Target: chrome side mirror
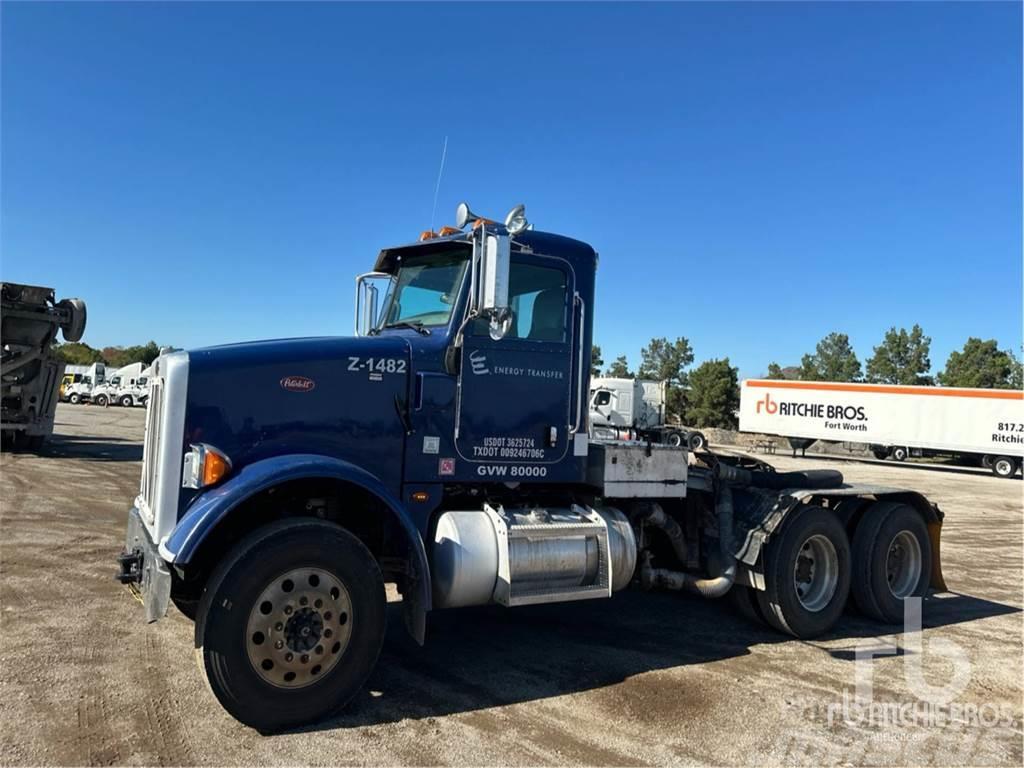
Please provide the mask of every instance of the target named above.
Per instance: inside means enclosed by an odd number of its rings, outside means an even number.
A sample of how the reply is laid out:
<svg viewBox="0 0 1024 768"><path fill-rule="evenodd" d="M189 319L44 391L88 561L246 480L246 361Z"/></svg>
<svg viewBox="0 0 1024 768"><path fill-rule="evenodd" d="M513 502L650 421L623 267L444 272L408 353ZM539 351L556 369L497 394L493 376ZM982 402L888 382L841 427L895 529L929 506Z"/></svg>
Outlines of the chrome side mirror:
<svg viewBox="0 0 1024 768"><path fill-rule="evenodd" d="M381 306L379 284L384 280L389 287L394 276L386 273L371 272L360 275L356 278L356 287L354 329L355 336L365 336L378 325Z"/></svg>

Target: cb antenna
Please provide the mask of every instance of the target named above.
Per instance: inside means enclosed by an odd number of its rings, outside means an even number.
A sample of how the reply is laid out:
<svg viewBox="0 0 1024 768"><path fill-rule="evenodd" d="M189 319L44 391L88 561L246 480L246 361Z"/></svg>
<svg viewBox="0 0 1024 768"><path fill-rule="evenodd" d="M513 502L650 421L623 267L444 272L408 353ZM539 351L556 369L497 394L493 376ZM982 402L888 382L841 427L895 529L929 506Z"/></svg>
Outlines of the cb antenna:
<svg viewBox="0 0 1024 768"><path fill-rule="evenodd" d="M440 185L442 179L446 158L448 138L446 135L444 139L441 158L439 171L435 187L431 217L430 222L430 231L434 231L434 224L436 212L436 208Z"/></svg>

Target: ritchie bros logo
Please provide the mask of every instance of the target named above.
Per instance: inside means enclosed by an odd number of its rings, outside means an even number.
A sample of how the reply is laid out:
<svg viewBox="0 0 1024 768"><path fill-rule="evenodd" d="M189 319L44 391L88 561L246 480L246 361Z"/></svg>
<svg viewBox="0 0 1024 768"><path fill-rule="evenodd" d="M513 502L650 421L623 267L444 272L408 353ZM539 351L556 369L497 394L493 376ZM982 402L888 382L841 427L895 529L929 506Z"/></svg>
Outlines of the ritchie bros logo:
<svg viewBox="0 0 1024 768"><path fill-rule="evenodd" d="M777 402L772 399L770 394L766 393L763 400L758 400L756 404L756 413L765 413L769 415L794 416L808 418L866 422L867 417L863 406L835 404L784 402Z"/></svg>

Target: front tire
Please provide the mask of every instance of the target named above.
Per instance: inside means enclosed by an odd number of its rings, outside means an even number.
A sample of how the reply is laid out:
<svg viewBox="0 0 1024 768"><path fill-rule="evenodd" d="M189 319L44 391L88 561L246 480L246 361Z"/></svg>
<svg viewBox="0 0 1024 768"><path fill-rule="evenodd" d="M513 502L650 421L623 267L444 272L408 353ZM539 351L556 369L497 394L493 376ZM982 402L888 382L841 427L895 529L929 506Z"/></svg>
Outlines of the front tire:
<svg viewBox="0 0 1024 768"><path fill-rule="evenodd" d="M386 601L382 576L374 557L356 536L335 525L315 520L292 520L267 525L243 540L214 572L200 602L195 637L209 685L222 705L237 720L266 733L321 720L340 709L359 691L374 667L383 642Z"/></svg>
<svg viewBox="0 0 1024 768"><path fill-rule="evenodd" d="M76 393L69 396L69 402L76 405L80 403L81 399L80 395Z"/></svg>
<svg viewBox="0 0 1024 768"><path fill-rule="evenodd" d="M765 620L778 631L804 639L816 637L831 629L843 612L850 590L851 558L849 542L844 527L832 512L820 507L802 506L793 510L781 531L767 544L765 552L765 591L757 591L756 595Z"/></svg>
<svg viewBox="0 0 1024 768"><path fill-rule="evenodd" d="M665 443L670 446L675 447L679 447L683 445L683 437L680 432L673 430L667 433L665 437Z"/></svg>
<svg viewBox="0 0 1024 768"><path fill-rule="evenodd" d="M904 601L911 597L922 597L926 594L930 579L932 556L927 526L919 513L907 504L891 502L879 502L870 506L859 523L854 534L852 551L854 576L852 586L852 595L857 606L865 615L887 624L899 624L903 618Z"/></svg>
<svg viewBox="0 0 1024 768"><path fill-rule="evenodd" d="M908 457L908 453L907 449L903 447L897 446L892 449L890 454L892 458L896 461L901 462L905 461Z"/></svg>

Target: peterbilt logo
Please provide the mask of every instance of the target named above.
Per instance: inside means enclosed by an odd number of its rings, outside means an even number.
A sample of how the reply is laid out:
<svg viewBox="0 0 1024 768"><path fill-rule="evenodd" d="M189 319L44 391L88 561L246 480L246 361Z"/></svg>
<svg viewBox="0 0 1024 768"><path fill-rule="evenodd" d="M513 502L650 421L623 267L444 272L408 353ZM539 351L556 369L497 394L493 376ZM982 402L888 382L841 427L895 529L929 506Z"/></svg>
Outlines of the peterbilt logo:
<svg viewBox="0 0 1024 768"><path fill-rule="evenodd" d="M280 386L287 391L296 392L307 392L311 391L315 388L316 384L314 380L303 376L286 376L280 380Z"/></svg>

